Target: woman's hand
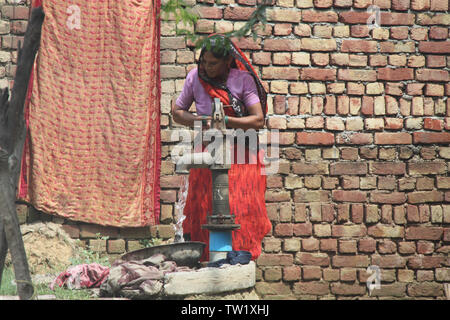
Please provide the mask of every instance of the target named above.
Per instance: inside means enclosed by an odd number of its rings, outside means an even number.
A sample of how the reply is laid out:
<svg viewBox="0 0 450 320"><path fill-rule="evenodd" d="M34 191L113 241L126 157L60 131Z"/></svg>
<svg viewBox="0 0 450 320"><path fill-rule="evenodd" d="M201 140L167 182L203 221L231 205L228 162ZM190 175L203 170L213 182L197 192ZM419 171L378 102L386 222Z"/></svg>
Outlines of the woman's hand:
<svg viewBox="0 0 450 320"><path fill-rule="evenodd" d="M202 123L202 131L207 130L211 128L212 117L211 116L207 116L203 115L201 116L197 116L197 120L195 121L201 121Z"/></svg>
<svg viewBox="0 0 450 320"><path fill-rule="evenodd" d="M188 111L181 108L175 104L172 108L172 112L173 120L178 123L189 127L194 127L197 121L198 122L202 123L202 129L205 130L209 129L211 125L211 116L194 115L194 114Z"/></svg>
<svg viewBox="0 0 450 320"><path fill-rule="evenodd" d="M231 128L238 129L240 128L244 130L250 129L254 129L256 130L264 128L264 115L263 115L260 103L247 107L248 112L248 116L242 117L232 117L228 116L227 123L227 128Z"/></svg>

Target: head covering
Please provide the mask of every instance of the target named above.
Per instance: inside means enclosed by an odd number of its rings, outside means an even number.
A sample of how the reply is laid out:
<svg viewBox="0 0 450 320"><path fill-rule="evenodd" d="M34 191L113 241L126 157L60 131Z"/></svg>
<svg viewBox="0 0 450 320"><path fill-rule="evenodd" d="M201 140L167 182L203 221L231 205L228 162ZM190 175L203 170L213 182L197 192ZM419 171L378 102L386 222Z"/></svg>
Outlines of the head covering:
<svg viewBox="0 0 450 320"><path fill-rule="evenodd" d="M233 60L231 65L239 70L243 70L249 72L253 78L255 82L261 104L264 117L266 116L267 110L267 94L255 70L247 58L236 44L222 35L218 34L211 34L208 40L211 45L204 44L202 48L202 52L208 51L221 52L224 57L231 55ZM244 103L234 96L226 86L226 85L218 83L207 77L206 73L202 72L200 67L201 61L201 56L198 63L199 77L200 82L212 99L219 98L224 105L231 105L232 109L228 108L224 108L224 111L227 115L241 117L247 115L247 111L244 105ZM216 48L224 45L224 48Z"/></svg>

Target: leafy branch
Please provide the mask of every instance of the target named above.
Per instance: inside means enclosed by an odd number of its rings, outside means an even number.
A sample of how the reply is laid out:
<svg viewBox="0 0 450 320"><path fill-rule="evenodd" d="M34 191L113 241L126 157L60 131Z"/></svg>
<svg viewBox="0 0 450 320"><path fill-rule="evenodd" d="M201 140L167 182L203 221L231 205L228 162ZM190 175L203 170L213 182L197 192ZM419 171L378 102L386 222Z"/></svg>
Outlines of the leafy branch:
<svg viewBox="0 0 450 320"><path fill-rule="evenodd" d="M266 12L267 7L272 4L273 0L261 0L247 22L240 28L236 30L224 33L224 41L218 46L225 46L227 49L230 44L231 38L235 38L240 39L247 35L251 35L254 41L258 35L258 30L262 28L267 23ZM187 4L184 0L167 0L161 7L162 18L165 20L170 19L171 14L175 19L177 27L181 21L183 25L194 27L199 19L198 15L194 12L193 8ZM203 46L211 47L211 38L197 34L187 29L181 28L177 28L176 33L178 35L183 35L194 43L196 48L200 48ZM221 0L216 0L219 5Z"/></svg>

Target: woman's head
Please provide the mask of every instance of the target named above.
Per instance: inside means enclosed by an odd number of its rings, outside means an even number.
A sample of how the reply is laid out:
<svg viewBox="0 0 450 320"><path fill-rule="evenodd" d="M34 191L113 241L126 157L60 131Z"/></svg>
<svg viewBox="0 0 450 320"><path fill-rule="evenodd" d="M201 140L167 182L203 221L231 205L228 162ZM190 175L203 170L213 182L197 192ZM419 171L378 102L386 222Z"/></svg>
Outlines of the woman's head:
<svg viewBox="0 0 450 320"><path fill-rule="evenodd" d="M205 72L209 79L217 79L226 76L229 70L232 66L233 60L229 49L223 41L218 41L214 38L210 38L210 46L205 45L203 46L200 54L199 61L201 71Z"/></svg>

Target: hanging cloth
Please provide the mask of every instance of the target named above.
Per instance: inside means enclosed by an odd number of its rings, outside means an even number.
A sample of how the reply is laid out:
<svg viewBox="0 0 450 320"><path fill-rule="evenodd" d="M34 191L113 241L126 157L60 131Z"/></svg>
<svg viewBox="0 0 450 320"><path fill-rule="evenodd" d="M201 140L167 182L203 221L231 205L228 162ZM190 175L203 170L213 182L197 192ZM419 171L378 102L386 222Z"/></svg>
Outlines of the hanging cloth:
<svg viewBox="0 0 450 320"><path fill-rule="evenodd" d="M25 149L18 196L41 211L73 220L117 227L139 227L158 224L160 209L160 169L161 161L160 138L160 60L159 43L160 39L159 0L83 1L83 0L33 1L33 6L42 5L45 14L39 51L36 59L26 113L28 128L28 142Z"/></svg>

